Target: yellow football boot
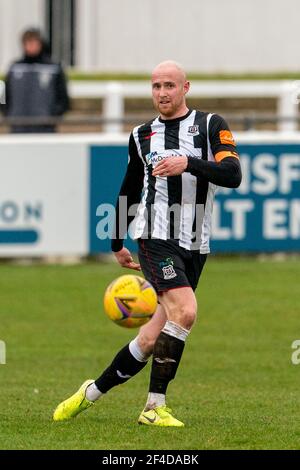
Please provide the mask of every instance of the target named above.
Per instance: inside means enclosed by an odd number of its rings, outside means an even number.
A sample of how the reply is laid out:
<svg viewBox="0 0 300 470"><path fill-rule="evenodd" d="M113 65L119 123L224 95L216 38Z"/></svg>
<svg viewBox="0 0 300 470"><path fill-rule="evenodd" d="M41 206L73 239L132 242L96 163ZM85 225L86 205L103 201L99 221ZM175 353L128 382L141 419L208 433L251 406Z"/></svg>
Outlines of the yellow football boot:
<svg viewBox="0 0 300 470"><path fill-rule="evenodd" d="M59 404L55 410L53 416L53 421L61 421L76 417L78 414L91 406L95 403L86 399L85 393L87 388L90 384L94 383L94 380L86 380L81 386L77 392L67 399Z"/></svg>
<svg viewBox="0 0 300 470"><path fill-rule="evenodd" d="M184 427L184 423L183 423L172 416L172 410L165 405L164 406L160 406L150 410L146 411L144 410L141 414L138 420L138 423L141 424L153 426L174 427Z"/></svg>

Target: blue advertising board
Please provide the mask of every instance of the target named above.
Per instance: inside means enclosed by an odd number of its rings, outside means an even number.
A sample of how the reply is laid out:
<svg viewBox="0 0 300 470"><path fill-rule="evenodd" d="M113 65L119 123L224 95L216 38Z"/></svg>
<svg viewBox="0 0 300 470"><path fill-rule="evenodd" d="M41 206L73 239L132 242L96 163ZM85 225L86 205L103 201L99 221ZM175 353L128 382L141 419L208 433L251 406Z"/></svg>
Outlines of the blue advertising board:
<svg viewBox="0 0 300 470"><path fill-rule="evenodd" d="M240 154L243 171L243 182L238 189L219 188L216 194L212 228L211 252L255 252L300 251L300 144L287 144L261 143L259 144L240 144L238 148ZM95 145L90 148L90 253L110 252L109 232L111 233L111 219L107 214L115 203L127 164L127 147L122 145L108 146ZM136 244L129 239L125 243L130 250L136 250Z"/></svg>
<svg viewBox="0 0 300 470"><path fill-rule="evenodd" d="M109 146L91 146L90 151L90 247L90 253L94 254L97 253L109 252L111 244L110 239L113 228L114 214L113 212L122 181L125 174L128 160L128 150L126 146L111 145ZM125 244L131 251L136 251L136 244L129 237Z"/></svg>

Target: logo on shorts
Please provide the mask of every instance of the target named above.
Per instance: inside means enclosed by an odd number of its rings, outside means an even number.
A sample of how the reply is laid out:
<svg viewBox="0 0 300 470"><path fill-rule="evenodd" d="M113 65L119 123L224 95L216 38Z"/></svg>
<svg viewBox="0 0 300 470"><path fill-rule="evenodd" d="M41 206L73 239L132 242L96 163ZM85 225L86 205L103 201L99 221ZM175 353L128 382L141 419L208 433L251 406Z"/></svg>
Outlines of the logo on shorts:
<svg viewBox="0 0 300 470"><path fill-rule="evenodd" d="M172 265L173 267L174 263L174 262L172 258L170 257L167 258L159 263L159 266L162 267Z"/></svg>
<svg viewBox="0 0 300 470"><path fill-rule="evenodd" d="M193 125L188 127L188 135L196 136L199 135L199 125Z"/></svg>
<svg viewBox="0 0 300 470"><path fill-rule="evenodd" d="M168 266L162 268L163 274L163 276L165 280L169 280L177 276L177 275L172 264Z"/></svg>
<svg viewBox="0 0 300 470"><path fill-rule="evenodd" d="M162 269L164 279L167 280L171 279L177 276L177 275L174 269L174 263L172 259L170 257L165 260L159 263L159 265Z"/></svg>

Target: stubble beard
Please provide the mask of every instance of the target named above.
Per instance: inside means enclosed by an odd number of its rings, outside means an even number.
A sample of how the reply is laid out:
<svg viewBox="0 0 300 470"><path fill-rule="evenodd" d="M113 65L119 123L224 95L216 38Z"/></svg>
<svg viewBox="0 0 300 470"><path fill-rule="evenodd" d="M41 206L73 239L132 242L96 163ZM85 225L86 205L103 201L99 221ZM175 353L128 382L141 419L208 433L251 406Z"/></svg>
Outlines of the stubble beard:
<svg viewBox="0 0 300 470"><path fill-rule="evenodd" d="M161 116L168 118L172 118L172 116L176 115L176 114L182 105L182 101L181 103L169 103L168 106L164 106L159 103L156 104L155 107L157 111L161 114Z"/></svg>

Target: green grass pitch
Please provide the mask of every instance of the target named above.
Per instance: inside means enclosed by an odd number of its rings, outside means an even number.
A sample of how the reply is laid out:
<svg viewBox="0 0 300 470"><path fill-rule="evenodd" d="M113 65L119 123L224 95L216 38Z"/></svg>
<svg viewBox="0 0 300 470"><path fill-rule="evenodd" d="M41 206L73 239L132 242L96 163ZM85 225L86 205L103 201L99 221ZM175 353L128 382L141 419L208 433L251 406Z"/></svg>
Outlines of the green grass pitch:
<svg viewBox="0 0 300 470"><path fill-rule="evenodd" d="M126 384L111 391L93 407L70 422L54 423L51 419L53 410L58 403L74 392L85 379L97 377L118 349L128 342L135 332L115 325L104 315L101 304L105 287L114 278L127 272L115 264L85 264L73 267L0 265L0 340L5 341L7 349L7 365L0 365L0 449L202 449L300 449L300 365L293 365L291 361L293 340L300 339L300 264L298 260L260 262L253 259L221 259L211 257L207 262L197 293L199 308L198 321L189 337L176 380L169 385L168 402L177 417L185 422L186 427L182 429L166 429L137 426L136 421L145 401L148 387L149 364L141 373Z"/></svg>

